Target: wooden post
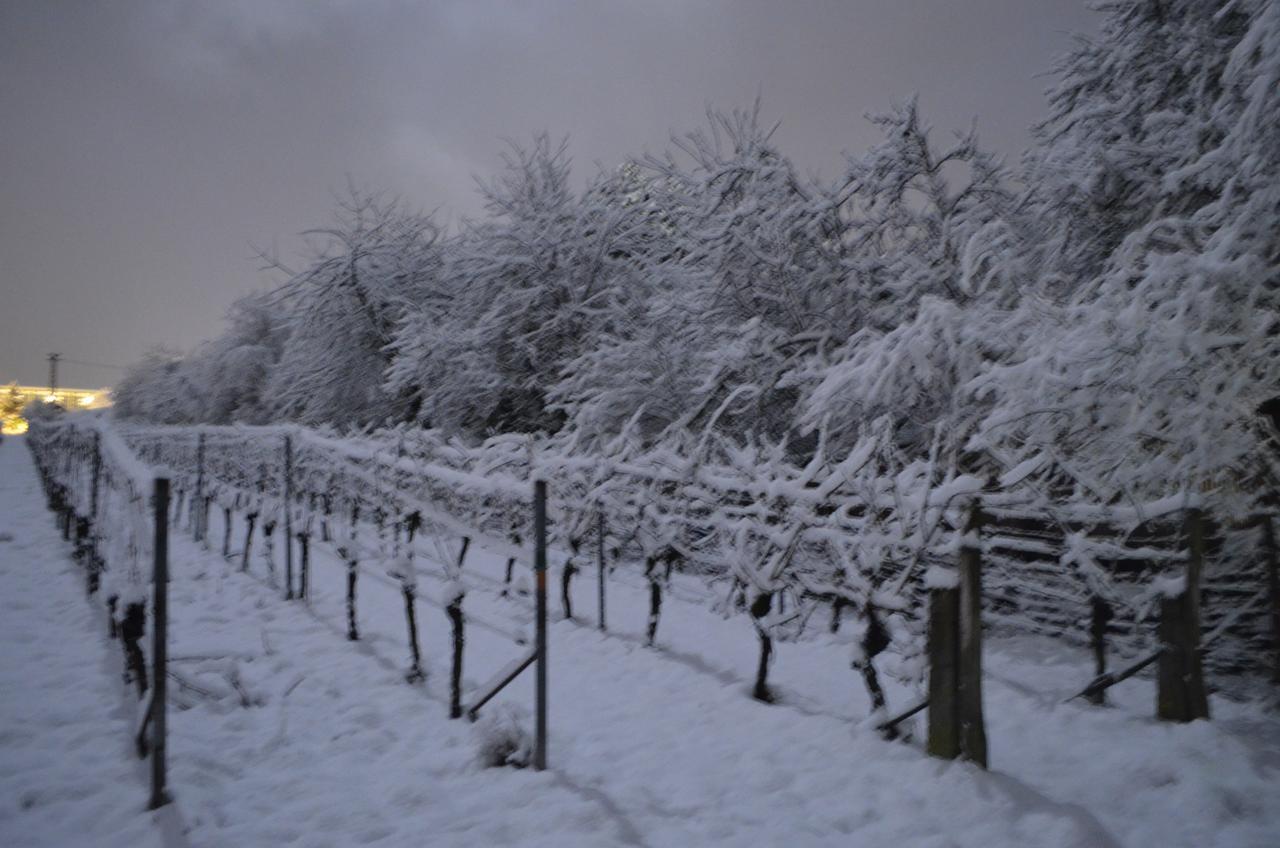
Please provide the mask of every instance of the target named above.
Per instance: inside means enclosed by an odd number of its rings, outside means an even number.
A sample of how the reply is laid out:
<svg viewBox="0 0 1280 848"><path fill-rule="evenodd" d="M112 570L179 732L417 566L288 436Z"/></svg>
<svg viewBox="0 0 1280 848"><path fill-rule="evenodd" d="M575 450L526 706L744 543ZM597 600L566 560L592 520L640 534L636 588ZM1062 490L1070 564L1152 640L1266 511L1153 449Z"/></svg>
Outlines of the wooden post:
<svg viewBox="0 0 1280 848"><path fill-rule="evenodd" d="M101 471L100 433L94 432L93 447L91 481L90 514L91 521L96 528L98 520L99 495Z"/></svg>
<svg viewBox="0 0 1280 848"><path fill-rule="evenodd" d="M196 463L197 467L195 490L191 503L191 508L193 512L193 537L196 542L204 541L206 513L204 487L205 436L202 431L197 437Z"/></svg>
<svg viewBox="0 0 1280 848"><path fill-rule="evenodd" d="M355 547L359 517L359 505L357 501L352 510L352 523L350 533L351 548L346 553L347 575L347 591L348 639L352 641L358 640L356 601L358 572L358 560Z"/></svg>
<svg viewBox="0 0 1280 848"><path fill-rule="evenodd" d="M200 507L199 520L201 531L201 544L205 551L209 549L208 533L209 521L209 514L213 499L212 494L205 494L201 501Z"/></svg>
<svg viewBox="0 0 1280 848"><path fill-rule="evenodd" d="M932 756L954 760L960 753L960 733L957 699L959 664L959 639L960 594L958 583L950 585L933 585L929 595L928 652L929 667L928 724L927 752Z"/></svg>
<svg viewBox="0 0 1280 848"><path fill-rule="evenodd" d="M251 512L246 515L247 524L245 540L241 560L241 572L248 572L253 533L257 516L257 512Z"/></svg>
<svg viewBox="0 0 1280 848"><path fill-rule="evenodd" d="M646 645L651 646L655 645L656 633L660 620L662 601L662 587L658 565L658 556L646 557L645 575L649 585L649 596L650 606L646 634Z"/></svg>
<svg viewBox="0 0 1280 848"><path fill-rule="evenodd" d="M401 587L404 600L409 644L411 656L411 665L405 679L411 683L416 683L426 678L421 666L421 658L416 619L416 572L414 564L414 543L416 531L421 522L420 514L415 511L408 515L403 522L406 536L405 549L404 572L401 577ZM399 522L396 526L397 551L400 528Z"/></svg>
<svg viewBox="0 0 1280 848"><path fill-rule="evenodd" d="M1157 716L1160 720L1183 722L1209 717L1207 694L1204 687L1200 651L1199 583L1203 567L1204 542L1202 513L1197 509L1189 509L1187 513L1184 527L1188 545L1188 559L1185 583L1180 592L1166 594L1161 600L1159 634L1162 650L1158 665Z"/></svg>
<svg viewBox="0 0 1280 848"><path fill-rule="evenodd" d="M1160 603L1159 636L1162 648L1158 661L1157 718L1167 721L1188 722L1198 718L1208 718L1207 698L1203 687L1198 650L1198 640L1194 631L1188 593L1184 592L1176 595L1163 597Z"/></svg>
<svg viewBox="0 0 1280 848"><path fill-rule="evenodd" d="M119 631L125 654L129 681L136 685L139 699L145 697L149 687L145 657L139 643L145 638L146 624L146 610L144 601L136 600L125 604Z"/></svg>
<svg viewBox="0 0 1280 848"><path fill-rule="evenodd" d="M298 598L303 600L307 599L309 587L309 535L304 531L298 534L300 561L299 590Z"/></svg>
<svg viewBox="0 0 1280 848"><path fill-rule="evenodd" d="M572 577L578 572L575 560L579 546L579 541L573 538L570 542L572 552L570 556L565 562L562 568L561 579L561 591L562 611L566 620L572 620L573 616L571 588Z"/></svg>
<svg viewBox="0 0 1280 848"><path fill-rule="evenodd" d="M1189 610L1195 630L1197 645L1199 640L1200 628L1201 593L1204 552L1204 520L1202 511L1194 508L1187 510L1184 525L1184 531L1188 550L1186 591L1191 605Z"/></svg>
<svg viewBox="0 0 1280 848"><path fill-rule="evenodd" d="M546 770L547 724L547 620L546 571L547 563L546 540L546 481L536 480L534 489L535 583L536 615L536 692L535 696L536 714L536 726L533 765L536 770Z"/></svg>
<svg viewBox="0 0 1280 848"><path fill-rule="evenodd" d="M169 494L169 479L158 476L154 481L153 610L153 649L152 690L150 712L151 740L151 794L149 809L156 809L169 802L166 790L166 687L167 639L168 528L167 517Z"/></svg>
<svg viewBox="0 0 1280 848"><path fill-rule="evenodd" d="M329 518L331 514L331 499L330 494L326 493L321 496L322 502L321 535L321 540L326 543L330 542Z"/></svg>
<svg viewBox="0 0 1280 848"><path fill-rule="evenodd" d="M499 596L505 597L508 595L510 585L512 581L513 574L513 570L515 563L515 557L509 557L506 564L502 591Z"/></svg>
<svg viewBox="0 0 1280 848"><path fill-rule="evenodd" d="M605 521L602 507L597 510L597 550L598 572L598 626L600 631L606 632L606 564L604 539L605 535Z"/></svg>
<svg viewBox="0 0 1280 848"><path fill-rule="evenodd" d="M767 683L767 677L773 649L771 636L763 623L771 611L773 593L761 592L751 604L750 612L760 645L759 659L752 697L764 703L772 703L774 699Z"/></svg>
<svg viewBox="0 0 1280 848"><path fill-rule="evenodd" d="M460 591L447 603L446 612L452 626L452 665L450 681L450 718L454 719L462 717L461 692L464 640L464 616L462 608L463 595Z"/></svg>
<svg viewBox="0 0 1280 848"><path fill-rule="evenodd" d="M232 553L232 507L223 506L223 557L229 557Z"/></svg>
<svg viewBox="0 0 1280 848"><path fill-rule="evenodd" d="M1113 615L1112 607L1099 595L1094 595L1091 599L1091 618L1090 629L1091 645L1095 661L1095 680L1104 676L1107 672L1106 651L1106 634L1108 625ZM1085 697L1094 705L1104 705L1106 700L1105 688L1089 689Z"/></svg>
<svg viewBox="0 0 1280 848"><path fill-rule="evenodd" d="M359 637L357 625L356 600L357 594L358 561L351 559L347 563L347 597L348 631L347 638L351 641L357 641Z"/></svg>
<svg viewBox="0 0 1280 848"><path fill-rule="evenodd" d="M285 599L290 600L294 599L293 578L292 511L293 507L292 484L292 447L290 435L284 435L283 490L285 567L285 576L286 588Z"/></svg>
<svg viewBox="0 0 1280 848"><path fill-rule="evenodd" d="M406 680L411 683L415 683L424 679L425 675L421 667L421 657L416 622L416 614L415 599L416 591L414 586L406 582L402 587L402 594L404 598L409 642L411 654L411 665L409 670L406 674Z"/></svg>
<svg viewBox="0 0 1280 848"><path fill-rule="evenodd" d="M961 756L985 768L988 762L982 692L982 648L981 551L979 537L983 521L980 504L976 499L971 506L965 533L961 540L960 557L960 588L958 709Z"/></svg>
<svg viewBox="0 0 1280 848"><path fill-rule="evenodd" d="M263 527L263 546L264 560L268 573L269 583L274 587L276 573L275 569L274 550L274 532L276 525L275 520L264 520Z"/></svg>
<svg viewBox="0 0 1280 848"><path fill-rule="evenodd" d="M1263 550L1266 561L1267 577L1271 610L1271 623L1274 655L1273 678L1275 683L1280 684L1280 565L1278 561L1276 537L1273 518L1269 515L1262 515L1260 519L1263 536Z"/></svg>
<svg viewBox="0 0 1280 848"><path fill-rule="evenodd" d="M870 697L873 712L883 714L887 707L887 700L873 660L891 644L890 634L881 622L880 617L872 603L868 600L863 607L867 625L860 640L861 658L852 664L854 669L860 671ZM882 724L878 727L887 739L893 739L897 737L896 724Z"/></svg>

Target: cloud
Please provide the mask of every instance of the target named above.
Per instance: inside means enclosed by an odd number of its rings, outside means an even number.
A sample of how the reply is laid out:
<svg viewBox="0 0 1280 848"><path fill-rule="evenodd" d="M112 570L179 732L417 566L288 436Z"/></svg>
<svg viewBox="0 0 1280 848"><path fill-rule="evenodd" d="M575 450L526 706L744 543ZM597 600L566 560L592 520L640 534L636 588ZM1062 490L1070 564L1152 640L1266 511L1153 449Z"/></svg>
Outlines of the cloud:
<svg viewBox="0 0 1280 848"><path fill-rule="evenodd" d="M389 0L140 0L120 3L0 3L0 109L4 192L0 196L0 323L0 379L42 380L44 352L60 348L73 358L114 362L134 360L152 342L188 347L217 331L217 321L235 296L263 285L250 245L277 242L286 256L303 247L296 233L329 220L333 196L348 180L401 194L408 202L451 218L480 211L472 176L488 176L498 165L504 137L526 139L537 130L567 136L580 180L635 153L665 148L671 134L700 125L707 104L742 107L762 93L766 116L783 121L777 139L803 168L834 176L844 150L860 151L875 138L862 117L918 90L925 115L941 134L980 115L984 140L1011 154L1027 143L1025 128L1042 110L1039 74L1090 16L1081 0L921 0L898 2L585 2L393 2Z"/></svg>

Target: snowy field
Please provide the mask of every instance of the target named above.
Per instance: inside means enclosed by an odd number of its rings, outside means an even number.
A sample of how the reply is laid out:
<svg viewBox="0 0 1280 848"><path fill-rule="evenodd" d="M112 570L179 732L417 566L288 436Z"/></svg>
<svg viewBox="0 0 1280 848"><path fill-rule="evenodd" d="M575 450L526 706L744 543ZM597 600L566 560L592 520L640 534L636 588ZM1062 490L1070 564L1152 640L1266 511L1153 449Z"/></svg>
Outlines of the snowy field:
<svg viewBox="0 0 1280 848"><path fill-rule="evenodd" d="M884 742L864 722L870 708L861 682L848 667L849 645L831 640L779 646L771 676L781 701L769 707L747 697L758 645L746 619L722 620L706 610L699 583L679 580L664 605L657 650L642 646L647 600L638 575L616 574L609 587L609 636L594 630L595 571L586 568L575 583L578 622L556 621L550 629L550 769L546 772L482 767L473 726L447 719L449 626L440 601L440 573L424 560L418 619L429 674L425 685L408 685L402 599L395 581L369 566L359 588L360 643L345 640L345 570L330 550L314 550L310 603L282 601L256 552L249 575L176 532L171 548L169 762L176 805L148 814L145 769L132 755L129 734L136 705L120 681L121 656L53 524L22 438L0 443L0 845L7 846L558 846L1252 846L1280 845L1280 716L1272 704L1213 699L1214 720L1180 727L1153 721L1153 683L1139 678L1113 688L1108 709L1063 701L1091 677L1087 656L1044 640L989 640L984 661L991 771L928 759L918 743ZM504 559L474 548L467 562L465 690L479 685L523 651L515 639L530 628L528 603L498 596ZM503 692L493 705L532 703L531 673ZM891 708L912 704L915 693L890 688ZM214 510L211 537L221 540L220 511Z"/></svg>

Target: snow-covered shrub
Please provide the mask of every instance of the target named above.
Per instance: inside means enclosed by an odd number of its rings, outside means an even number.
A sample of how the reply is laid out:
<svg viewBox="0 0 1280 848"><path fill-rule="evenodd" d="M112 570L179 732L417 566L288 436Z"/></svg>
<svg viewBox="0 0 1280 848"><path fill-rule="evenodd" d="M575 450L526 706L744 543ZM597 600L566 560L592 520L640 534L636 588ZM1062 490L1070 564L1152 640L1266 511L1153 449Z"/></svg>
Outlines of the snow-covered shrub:
<svg viewBox="0 0 1280 848"><path fill-rule="evenodd" d="M532 760L533 740L528 728L529 714L527 710L510 703L489 704L482 712L473 728L480 763L487 767L510 767L525 768Z"/></svg>

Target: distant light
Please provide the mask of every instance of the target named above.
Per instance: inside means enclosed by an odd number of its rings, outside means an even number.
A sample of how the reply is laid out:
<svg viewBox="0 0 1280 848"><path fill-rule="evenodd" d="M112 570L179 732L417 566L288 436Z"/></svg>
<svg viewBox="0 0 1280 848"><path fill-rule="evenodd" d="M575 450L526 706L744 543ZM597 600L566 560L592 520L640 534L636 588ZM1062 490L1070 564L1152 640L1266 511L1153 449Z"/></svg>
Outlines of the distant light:
<svg viewBox="0 0 1280 848"><path fill-rule="evenodd" d="M50 393L44 396L44 401L47 403L54 403L58 400L55 394Z"/></svg>
<svg viewBox="0 0 1280 848"><path fill-rule="evenodd" d="M95 400L95 396L92 394L82 396L79 400L78 403L83 406L89 406L93 404Z"/></svg>

